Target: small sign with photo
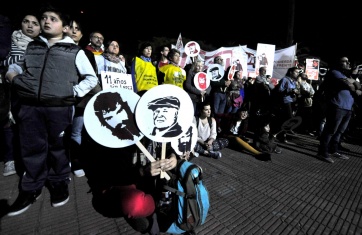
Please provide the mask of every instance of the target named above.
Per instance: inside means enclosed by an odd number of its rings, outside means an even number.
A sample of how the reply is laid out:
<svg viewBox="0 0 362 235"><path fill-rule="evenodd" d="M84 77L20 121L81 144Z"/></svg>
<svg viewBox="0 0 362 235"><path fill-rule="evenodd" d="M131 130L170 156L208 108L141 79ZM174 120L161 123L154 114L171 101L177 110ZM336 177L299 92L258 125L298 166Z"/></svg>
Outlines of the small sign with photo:
<svg viewBox="0 0 362 235"><path fill-rule="evenodd" d="M207 70L207 77L212 81L218 81L222 79L224 75L225 71L223 67L219 64L213 64L209 66Z"/></svg>
<svg viewBox="0 0 362 235"><path fill-rule="evenodd" d="M194 79L194 84L197 89L201 91L203 91L207 89L210 85L210 79L208 79L207 74L204 72L199 72L195 74Z"/></svg>
<svg viewBox="0 0 362 235"><path fill-rule="evenodd" d="M198 43L194 41L191 41L189 42L185 45L184 50L187 55L191 57L195 57L199 55L200 51L200 47Z"/></svg>

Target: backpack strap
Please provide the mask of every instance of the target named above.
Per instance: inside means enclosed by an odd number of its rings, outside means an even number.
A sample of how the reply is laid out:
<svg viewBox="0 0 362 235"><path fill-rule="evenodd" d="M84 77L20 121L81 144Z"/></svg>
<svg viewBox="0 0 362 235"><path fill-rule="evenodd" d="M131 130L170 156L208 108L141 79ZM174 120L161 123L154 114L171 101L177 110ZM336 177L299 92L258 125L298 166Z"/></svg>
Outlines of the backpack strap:
<svg viewBox="0 0 362 235"><path fill-rule="evenodd" d="M169 191L179 196L186 197L186 194L185 193L178 190L174 188L167 185L164 185L163 187L164 189Z"/></svg>
<svg viewBox="0 0 362 235"><path fill-rule="evenodd" d="M208 122L211 129L212 126L212 120L211 116L207 118L208 120ZM200 117L199 116L195 116L196 120L196 127L198 127L199 123L199 119Z"/></svg>
<svg viewBox="0 0 362 235"><path fill-rule="evenodd" d="M211 116L207 118L208 120L208 122L211 129L212 126L212 120Z"/></svg>

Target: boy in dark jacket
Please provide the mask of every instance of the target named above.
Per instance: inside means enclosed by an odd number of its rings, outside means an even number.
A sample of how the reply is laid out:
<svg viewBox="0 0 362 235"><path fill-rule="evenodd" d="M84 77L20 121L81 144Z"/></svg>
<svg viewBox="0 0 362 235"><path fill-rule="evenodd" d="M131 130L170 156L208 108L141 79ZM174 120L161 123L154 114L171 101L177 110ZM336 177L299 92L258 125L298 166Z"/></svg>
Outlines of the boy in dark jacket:
<svg viewBox="0 0 362 235"><path fill-rule="evenodd" d="M44 186L48 187L51 197L51 203L53 207L58 207L67 203L69 199L68 187L70 170L69 160L64 145L65 132L70 128L72 122L73 108L77 97L82 97L97 85L98 79L90 63L83 50L70 38L65 34L69 25L69 20L66 14L60 9L50 5L44 5L40 10L42 35L30 42L24 55L24 63L10 65L6 77L12 85L20 99L19 122L19 133L21 148L21 157L26 171L20 180L18 197L10 207L8 215L13 216L20 214L27 210L40 195ZM85 78L79 83L80 76Z"/></svg>

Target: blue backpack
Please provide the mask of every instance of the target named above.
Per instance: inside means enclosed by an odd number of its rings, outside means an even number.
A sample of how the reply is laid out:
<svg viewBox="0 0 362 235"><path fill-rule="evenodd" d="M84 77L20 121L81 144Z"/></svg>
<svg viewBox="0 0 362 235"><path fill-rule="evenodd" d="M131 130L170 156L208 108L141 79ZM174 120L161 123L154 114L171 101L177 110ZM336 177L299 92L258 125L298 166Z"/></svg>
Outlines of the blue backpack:
<svg viewBox="0 0 362 235"><path fill-rule="evenodd" d="M209 195L207 189L203 183L202 178L202 168L194 163L184 160L180 160L177 165L176 172L176 176L172 184L162 186L171 193L172 197L173 209L177 208L177 212L175 215L174 221L167 230L166 233L175 234L183 234L187 232L190 234L196 234L195 228L205 223L209 208Z"/></svg>

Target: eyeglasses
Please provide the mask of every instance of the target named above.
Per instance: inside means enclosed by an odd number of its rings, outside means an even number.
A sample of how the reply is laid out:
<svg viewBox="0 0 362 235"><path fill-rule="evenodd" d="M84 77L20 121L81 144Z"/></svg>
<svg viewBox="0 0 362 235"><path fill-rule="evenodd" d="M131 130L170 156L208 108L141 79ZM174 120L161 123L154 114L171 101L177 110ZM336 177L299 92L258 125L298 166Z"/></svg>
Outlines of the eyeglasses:
<svg viewBox="0 0 362 235"><path fill-rule="evenodd" d="M105 39L102 37L98 36L94 36L92 37L98 40L103 41Z"/></svg>
<svg viewBox="0 0 362 235"><path fill-rule="evenodd" d="M223 61L223 59L222 58L218 58L218 59L215 60L217 61Z"/></svg>

